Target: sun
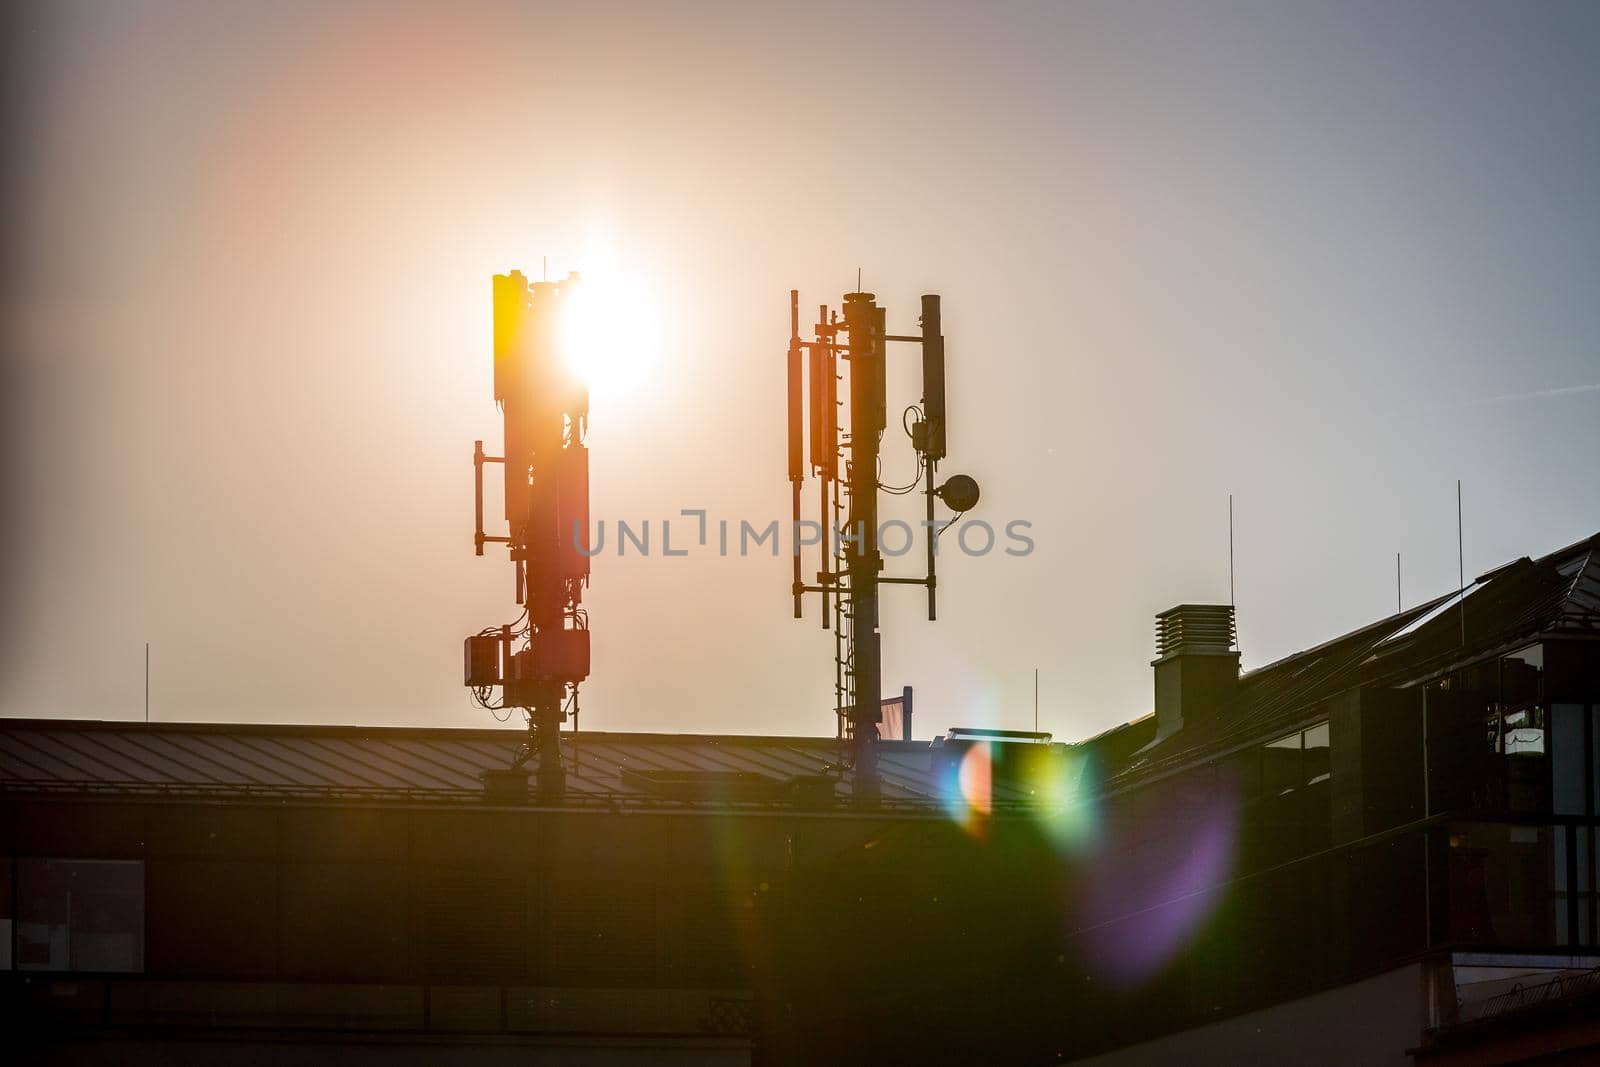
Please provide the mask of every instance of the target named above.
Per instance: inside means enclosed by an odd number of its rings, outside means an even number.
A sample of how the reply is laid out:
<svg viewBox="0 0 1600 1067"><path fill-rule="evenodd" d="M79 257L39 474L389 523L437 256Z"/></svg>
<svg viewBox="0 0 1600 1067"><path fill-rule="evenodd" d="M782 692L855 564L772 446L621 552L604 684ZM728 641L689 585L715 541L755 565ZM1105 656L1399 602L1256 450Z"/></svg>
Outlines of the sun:
<svg viewBox="0 0 1600 1067"><path fill-rule="evenodd" d="M568 368L589 386L591 393L604 397L620 397L634 392L649 381L659 340L654 304L648 289L616 269L586 271L563 287L562 314L562 350Z"/></svg>

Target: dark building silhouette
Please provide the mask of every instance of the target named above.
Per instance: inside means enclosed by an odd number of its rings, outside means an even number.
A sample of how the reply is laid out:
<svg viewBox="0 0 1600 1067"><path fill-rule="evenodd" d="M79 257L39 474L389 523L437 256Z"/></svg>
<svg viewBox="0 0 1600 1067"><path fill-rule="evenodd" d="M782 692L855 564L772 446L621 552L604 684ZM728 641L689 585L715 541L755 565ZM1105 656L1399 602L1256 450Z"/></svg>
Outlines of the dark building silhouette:
<svg viewBox="0 0 1600 1067"><path fill-rule="evenodd" d="M417 1061L610 1063L1019 1062L1579 1063L1600 1055L1600 919L1595 896L1600 796L1600 535L1537 560L1521 559L1481 576L1465 593L1418 606L1241 676L1229 607L1183 605L1158 617L1153 715L1070 746L1039 735L952 730L934 742L884 742L879 809L854 808L836 739L565 734L566 799L543 805L505 767L517 732L11 720L0 729L5 989L11 1035L36 1059L169 1063Z"/></svg>

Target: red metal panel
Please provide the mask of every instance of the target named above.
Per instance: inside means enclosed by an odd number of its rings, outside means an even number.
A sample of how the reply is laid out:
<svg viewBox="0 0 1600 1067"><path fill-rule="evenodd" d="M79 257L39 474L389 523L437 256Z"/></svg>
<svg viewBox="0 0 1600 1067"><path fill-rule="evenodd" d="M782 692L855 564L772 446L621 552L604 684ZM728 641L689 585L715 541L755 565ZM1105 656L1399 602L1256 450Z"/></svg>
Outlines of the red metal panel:
<svg viewBox="0 0 1600 1067"><path fill-rule="evenodd" d="M588 449L580 443L573 443L562 451L558 471L558 536L562 577L588 579L590 572L590 558L583 550L592 548L589 524L589 462Z"/></svg>

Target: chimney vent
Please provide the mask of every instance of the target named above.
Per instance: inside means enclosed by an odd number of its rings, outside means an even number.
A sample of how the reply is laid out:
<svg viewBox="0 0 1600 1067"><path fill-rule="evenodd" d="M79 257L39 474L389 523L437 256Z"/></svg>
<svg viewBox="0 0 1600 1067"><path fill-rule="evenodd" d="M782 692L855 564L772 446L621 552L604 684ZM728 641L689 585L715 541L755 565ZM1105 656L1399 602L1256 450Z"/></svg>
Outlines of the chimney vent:
<svg viewBox="0 0 1600 1067"><path fill-rule="evenodd" d="M1156 625L1158 658L1153 662L1157 727L1157 743L1190 724L1207 718L1233 697L1239 674L1239 654L1235 647L1234 608L1230 605L1182 604L1158 615Z"/></svg>
<svg viewBox="0 0 1600 1067"><path fill-rule="evenodd" d="M1234 608L1228 605L1204 605L1190 604L1177 606L1157 616L1156 624L1158 657L1180 654L1227 654L1233 650L1236 638Z"/></svg>

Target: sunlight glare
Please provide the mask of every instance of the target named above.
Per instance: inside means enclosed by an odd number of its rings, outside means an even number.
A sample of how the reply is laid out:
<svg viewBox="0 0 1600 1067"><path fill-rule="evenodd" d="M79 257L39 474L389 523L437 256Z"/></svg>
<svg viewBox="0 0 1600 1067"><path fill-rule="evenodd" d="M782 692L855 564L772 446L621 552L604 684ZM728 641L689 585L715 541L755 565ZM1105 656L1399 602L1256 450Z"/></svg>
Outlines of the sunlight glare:
<svg viewBox="0 0 1600 1067"><path fill-rule="evenodd" d="M562 336L563 354L570 370L587 384L596 397L618 397L634 391L648 380L657 346L657 317L648 290L620 272L603 268L592 272L585 272L564 298Z"/></svg>

